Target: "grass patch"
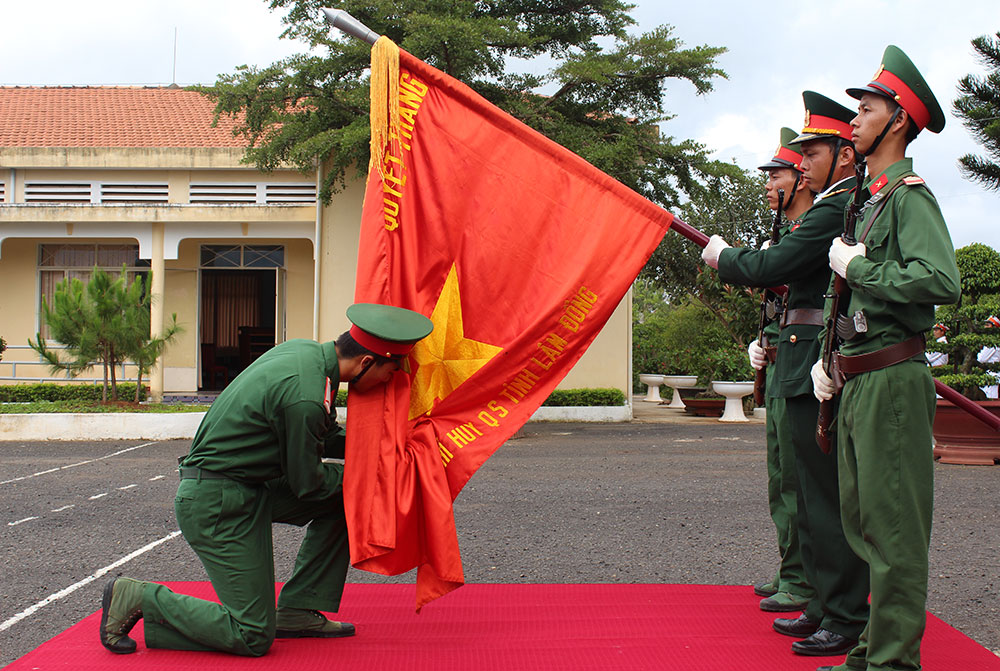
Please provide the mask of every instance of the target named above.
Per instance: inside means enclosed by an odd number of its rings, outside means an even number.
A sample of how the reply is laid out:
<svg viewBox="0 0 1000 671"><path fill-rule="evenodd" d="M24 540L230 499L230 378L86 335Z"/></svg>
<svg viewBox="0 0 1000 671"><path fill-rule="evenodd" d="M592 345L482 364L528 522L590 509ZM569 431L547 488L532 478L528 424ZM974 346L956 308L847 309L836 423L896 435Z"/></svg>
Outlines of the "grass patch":
<svg viewBox="0 0 1000 671"><path fill-rule="evenodd" d="M103 403L99 401L75 400L45 401L0 403L0 414L42 413L158 413L199 412L207 411L209 406L205 405L171 404L139 404L124 401Z"/></svg>

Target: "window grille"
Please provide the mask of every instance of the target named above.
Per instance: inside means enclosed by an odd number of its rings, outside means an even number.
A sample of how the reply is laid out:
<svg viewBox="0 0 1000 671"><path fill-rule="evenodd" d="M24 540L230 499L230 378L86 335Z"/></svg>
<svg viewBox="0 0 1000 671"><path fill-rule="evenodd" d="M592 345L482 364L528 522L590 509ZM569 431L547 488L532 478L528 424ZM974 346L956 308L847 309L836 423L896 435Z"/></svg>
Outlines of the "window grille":
<svg viewBox="0 0 1000 671"><path fill-rule="evenodd" d="M251 183L191 183L189 190L189 202L193 204L258 203L257 190L257 184Z"/></svg>
<svg viewBox="0 0 1000 671"><path fill-rule="evenodd" d="M77 202L88 203L92 202L92 184L88 182L26 182L24 186L25 192L25 202L45 203L50 202Z"/></svg>
<svg viewBox="0 0 1000 671"><path fill-rule="evenodd" d="M25 201L39 203L56 203L65 202L88 203L168 203L168 187L167 183L145 182L77 182L53 181L49 182L34 181L25 183Z"/></svg>
<svg viewBox="0 0 1000 671"><path fill-rule="evenodd" d="M316 203L316 192L315 185L311 183L283 183L191 183L189 189L189 202L193 204L267 204Z"/></svg>
<svg viewBox="0 0 1000 671"><path fill-rule="evenodd" d="M277 268L284 267L284 247L280 245L201 245L201 267L206 268Z"/></svg>
<svg viewBox="0 0 1000 671"><path fill-rule="evenodd" d="M127 183L100 183L100 202L105 203L113 202L126 203L168 203L168 185L164 183L129 182Z"/></svg>
<svg viewBox="0 0 1000 671"><path fill-rule="evenodd" d="M274 184L266 184L266 204L285 203L316 203L316 191L315 184L309 183L278 183Z"/></svg>

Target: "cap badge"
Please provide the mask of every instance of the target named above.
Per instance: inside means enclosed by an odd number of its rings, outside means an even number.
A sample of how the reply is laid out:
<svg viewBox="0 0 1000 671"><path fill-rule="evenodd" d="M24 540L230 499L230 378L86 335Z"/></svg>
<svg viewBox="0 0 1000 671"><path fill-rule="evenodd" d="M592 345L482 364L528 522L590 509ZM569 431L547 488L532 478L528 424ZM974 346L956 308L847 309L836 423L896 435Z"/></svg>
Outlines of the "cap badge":
<svg viewBox="0 0 1000 671"><path fill-rule="evenodd" d="M877 81L879 77L883 72L885 68L884 63L880 64L879 68L875 74L872 78L873 81Z"/></svg>
<svg viewBox="0 0 1000 671"><path fill-rule="evenodd" d="M808 108L805 112L804 127L805 128L809 127L810 126L811 114Z"/></svg>

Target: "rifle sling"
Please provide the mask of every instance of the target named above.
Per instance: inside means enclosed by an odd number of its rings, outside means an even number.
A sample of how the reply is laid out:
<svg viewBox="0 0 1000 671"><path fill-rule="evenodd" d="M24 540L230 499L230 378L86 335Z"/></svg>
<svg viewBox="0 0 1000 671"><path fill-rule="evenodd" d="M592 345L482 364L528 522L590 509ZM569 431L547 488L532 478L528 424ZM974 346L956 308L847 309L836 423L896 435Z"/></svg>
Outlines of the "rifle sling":
<svg viewBox="0 0 1000 671"><path fill-rule="evenodd" d="M871 217L870 217L858 239L863 244L867 236L874 223L884 208L890 200L892 195L896 189L907 183L903 180L913 175L902 175L896 179L896 181L888 187L885 194L877 205ZM923 185L926 189L926 185Z"/></svg>

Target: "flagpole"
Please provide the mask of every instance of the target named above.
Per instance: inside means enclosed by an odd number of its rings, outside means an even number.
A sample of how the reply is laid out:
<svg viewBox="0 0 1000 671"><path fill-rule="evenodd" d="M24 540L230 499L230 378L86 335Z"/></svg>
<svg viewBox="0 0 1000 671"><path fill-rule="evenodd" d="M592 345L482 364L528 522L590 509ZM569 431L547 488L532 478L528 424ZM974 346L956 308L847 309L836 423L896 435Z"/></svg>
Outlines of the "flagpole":
<svg viewBox="0 0 1000 671"><path fill-rule="evenodd" d="M351 36L362 40L372 45L377 41L380 35L367 27L344 10L334 10L322 8L326 21L332 28L336 28Z"/></svg>

